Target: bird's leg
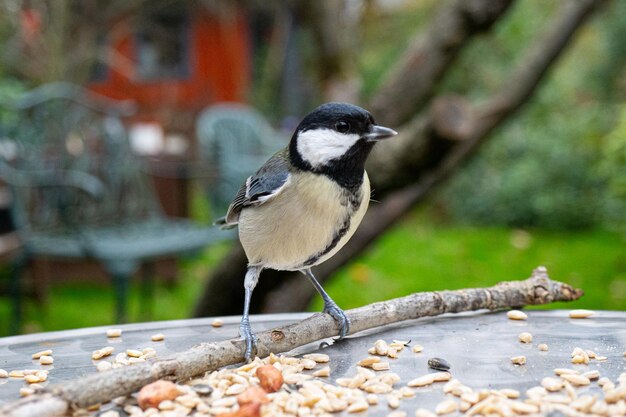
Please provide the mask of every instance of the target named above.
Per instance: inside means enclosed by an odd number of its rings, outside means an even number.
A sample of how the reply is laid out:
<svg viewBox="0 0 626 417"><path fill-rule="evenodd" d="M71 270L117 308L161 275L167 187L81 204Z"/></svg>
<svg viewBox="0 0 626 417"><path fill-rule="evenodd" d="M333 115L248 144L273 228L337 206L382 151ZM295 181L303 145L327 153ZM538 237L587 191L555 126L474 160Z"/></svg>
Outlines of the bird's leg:
<svg viewBox="0 0 626 417"><path fill-rule="evenodd" d="M340 327L339 340L343 339L348 334L350 326L350 321L344 312L332 299L326 292L313 274L310 268L307 268L300 271L308 277L310 281L321 296L324 302L323 312L331 315L338 323Z"/></svg>
<svg viewBox="0 0 626 417"><path fill-rule="evenodd" d="M246 362L250 362L252 359L252 355L253 349L256 354L256 346L257 338L251 329L249 319L249 310L252 293L258 281L262 268L257 266L248 266L244 283L245 294L244 305L244 309L240 325L240 335L243 339L245 341L246 347L244 355Z"/></svg>

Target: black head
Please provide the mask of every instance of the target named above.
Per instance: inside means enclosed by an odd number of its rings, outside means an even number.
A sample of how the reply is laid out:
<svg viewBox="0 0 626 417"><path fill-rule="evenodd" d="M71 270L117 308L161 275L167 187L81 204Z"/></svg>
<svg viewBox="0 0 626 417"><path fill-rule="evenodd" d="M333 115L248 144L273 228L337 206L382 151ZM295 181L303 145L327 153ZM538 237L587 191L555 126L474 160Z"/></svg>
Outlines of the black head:
<svg viewBox="0 0 626 417"><path fill-rule="evenodd" d="M363 108L348 103L327 103L318 107L305 117L297 128L291 140L290 147L290 155L292 163L299 168L305 170L327 175L343 186L357 182L359 186L362 180L365 161L376 141L394 136L396 131L376 125L372 115Z"/></svg>

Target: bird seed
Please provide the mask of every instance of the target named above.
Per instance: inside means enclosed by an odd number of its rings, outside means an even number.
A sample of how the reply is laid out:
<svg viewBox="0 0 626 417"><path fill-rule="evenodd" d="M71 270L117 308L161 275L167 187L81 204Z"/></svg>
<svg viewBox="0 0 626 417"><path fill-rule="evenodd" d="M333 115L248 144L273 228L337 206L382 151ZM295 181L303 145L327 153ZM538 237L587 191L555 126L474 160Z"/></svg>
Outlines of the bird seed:
<svg viewBox="0 0 626 417"><path fill-rule="evenodd" d="M444 359L434 357L436 358L430 358L427 363L429 368L442 371L446 371L450 369L450 364Z"/></svg>
<svg viewBox="0 0 626 417"><path fill-rule="evenodd" d="M151 341L155 342L159 341L163 341L165 337L164 335L165 334L159 333L151 336Z"/></svg>
<svg viewBox="0 0 626 417"><path fill-rule="evenodd" d="M511 310L507 312L507 317L512 320L525 320L528 318L527 314L519 310Z"/></svg>
<svg viewBox="0 0 626 417"><path fill-rule="evenodd" d="M33 354L32 357L32 359L40 359L41 356L51 356L53 352L52 350L48 349L49 350L44 350Z"/></svg>
<svg viewBox="0 0 626 417"><path fill-rule="evenodd" d="M569 317L572 318L576 319L587 318L593 315L594 315L594 311L583 309L574 309L569 312Z"/></svg>
<svg viewBox="0 0 626 417"><path fill-rule="evenodd" d="M522 365L526 364L526 357L524 356L516 356L511 358L511 362L516 365Z"/></svg>
<svg viewBox="0 0 626 417"><path fill-rule="evenodd" d="M120 329L108 329L106 332L106 336L109 338L114 338L121 337L122 335L122 330Z"/></svg>
<svg viewBox="0 0 626 417"><path fill-rule="evenodd" d="M41 365L50 365L54 363L54 361L53 357L45 355L43 355L39 357L39 361Z"/></svg>

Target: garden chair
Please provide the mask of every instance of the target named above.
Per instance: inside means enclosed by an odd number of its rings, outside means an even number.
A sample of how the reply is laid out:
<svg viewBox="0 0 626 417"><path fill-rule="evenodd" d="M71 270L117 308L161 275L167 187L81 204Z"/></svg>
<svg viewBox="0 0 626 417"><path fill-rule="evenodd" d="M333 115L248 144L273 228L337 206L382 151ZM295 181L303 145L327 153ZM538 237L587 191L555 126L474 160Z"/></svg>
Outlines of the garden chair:
<svg viewBox="0 0 626 417"><path fill-rule="evenodd" d="M121 119L135 111L132 103L115 101L67 83L55 83L40 87L16 99L0 101L0 177L11 187L13 194L12 214L23 244L24 262L37 257L68 259L89 259L99 261L112 279L116 298L116 321L126 321L126 309L130 278L143 265L149 265L161 258L177 257L197 251L223 237L216 228L200 226L189 220L168 218L163 213L140 160L132 154L127 135ZM146 277L144 297L152 286L150 277Z"/></svg>
<svg viewBox="0 0 626 417"><path fill-rule="evenodd" d="M274 130L260 113L246 105L231 103L222 103L208 107L202 112L197 120L196 131L200 149L203 159L209 164L215 167L217 172L214 180L208 189L208 197L210 201L213 216L218 217L225 214L228 206L248 176L252 175L272 154L284 147L287 143L287 138Z"/></svg>

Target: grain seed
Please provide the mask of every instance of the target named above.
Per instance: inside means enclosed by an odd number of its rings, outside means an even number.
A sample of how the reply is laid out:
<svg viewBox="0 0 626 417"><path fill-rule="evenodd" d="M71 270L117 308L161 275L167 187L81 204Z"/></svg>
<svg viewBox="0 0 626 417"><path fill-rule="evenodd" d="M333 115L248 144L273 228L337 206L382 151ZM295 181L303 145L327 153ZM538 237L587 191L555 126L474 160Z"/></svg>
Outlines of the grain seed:
<svg viewBox="0 0 626 417"><path fill-rule="evenodd" d="M32 355L32 359L38 359L42 356L48 356L52 355L53 351L49 349L48 350L44 350L36 353Z"/></svg>
<svg viewBox="0 0 626 417"><path fill-rule="evenodd" d="M434 383L435 381L434 373L430 373L416 378L412 380L410 380L407 384L408 387L421 387L429 385Z"/></svg>
<svg viewBox="0 0 626 417"><path fill-rule="evenodd" d="M174 410L175 408L175 404L173 401L169 400L163 400L165 401L161 401L158 406L158 409L162 411L167 411Z"/></svg>
<svg viewBox="0 0 626 417"><path fill-rule="evenodd" d="M404 398L410 398L415 396L415 391L408 387L402 387L401 389L400 387L399 394Z"/></svg>
<svg viewBox="0 0 626 417"><path fill-rule="evenodd" d="M589 358L582 355L574 355L571 360L571 363L576 364L588 364L589 362Z"/></svg>
<svg viewBox="0 0 626 417"><path fill-rule="evenodd" d="M142 356L143 354L144 353L140 350L134 349L127 349L126 351L126 355L131 358L138 358Z"/></svg>
<svg viewBox="0 0 626 417"><path fill-rule="evenodd" d="M376 356L370 356L368 357L363 359L358 362L357 363L358 366L367 367L371 367L373 364L381 362L381 361L380 357Z"/></svg>
<svg viewBox="0 0 626 417"><path fill-rule="evenodd" d="M211 324L212 327L218 328L223 326L223 320L219 319L214 319Z"/></svg>
<svg viewBox="0 0 626 417"><path fill-rule="evenodd" d="M389 407L393 409L395 409L399 407L400 405L400 401L398 397L394 395L387 395L387 402Z"/></svg>
<svg viewBox="0 0 626 417"><path fill-rule="evenodd" d="M388 349L387 355L389 358L396 359L398 358L398 349L390 346Z"/></svg>
<svg viewBox="0 0 626 417"><path fill-rule="evenodd" d="M521 343L531 343L533 339L532 334L527 332L523 332L518 335L518 338Z"/></svg>
<svg viewBox="0 0 626 417"><path fill-rule="evenodd" d="M454 412L458 410L458 405L455 400L449 399L441 402L436 406L435 411L436 414L441 415L448 414Z"/></svg>
<svg viewBox="0 0 626 417"><path fill-rule="evenodd" d="M594 315L594 311L583 309L574 309L569 312L569 317L572 318L576 319L587 318L593 315Z"/></svg>
<svg viewBox="0 0 626 417"><path fill-rule="evenodd" d="M106 332L106 336L109 338L114 338L121 337L122 333L122 331L121 329L117 329L113 328L115 329L108 329Z"/></svg>
<svg viewBox="0 0 626 417"><path fill-rule="evenodd" d="M313 373L313 376L318 377L329 377L330 375L330 369L329 365L318 370Z"/></svg>
<svg viewBox="0 0 626 417"><path fill-rule="evenodd" d="M407 413L403 411L393 411L386 416L389 417L407 417Z"/></svg>
<svg viewBox="0 0 626 417"><path fill-rule="evenodd" d="M107 356L111 355L115 348L111 347L106 347L95 351L92 354L92 358L93 360L97 360Z"/></svg>
<svg viewBox="0 0 626 417"><path fill-rule="evenodd" d="M112 366L111 362L105 361L100 361L96 366L96 367L99 372L103 372L108 370L112 368Z"/></svg>
<svg viewBox="0 0 626 417"><path fill-rule="evenodd" d="M504 389L499 390L499 393L510 399L516 399L520 397L520 392L517 390L508 388L504 388Z"/></svg>
<svg viewBox="0 0 626 417"><path fill-rule="evenodd" d="M417 344L412 347L412 351L415 353L419 353L423 351L423 346ZM625 351L625 355L626 357L626 353Z"/></svg>
<svg viewBox="0 0 626 417"><path fill-rule="evenodd" d="M600 378L600 372L597 370L592 370L581 374L591 380L595 380Z"/></svg>
<svg viewBox="0 0 626 417"><path fill-rule="evenodd" d="M370 407L366 401L357 401L347 407L346 411L349 413L357 413L365 411Z"/></svg>
<svg viewBox="0 0 626 417"><path fill-rule="evenodd" d="M229 396L234 395L238 395L242 393L246 390L246 386L242 384L233 384L225 391L225 395Z"/></svg>
<svg viewBox="0 0 626 417"><path fill-rule="evenodd" d="M367 394L366 397L366 401L367 401L369 405L377 405L379 401L378 398L378 396L374 394Z"/></svg>
<svg viewBox="0 0 626 417"><path fill-rule="evenodd" d="M7 378L9 377L9 373L5 370L4 369L0 369L0 378Z"/></svg>
<svg viewBox="0 0 626 417"><path fill-rule="evenodd" d="M540 351L548 351L548 345L544 343L542 343L537 346Z"/></svg>
<svg viewBox="0 0 626 417"><path fill-rule="evenodd" d="M575 385L583 386L585 385L589 385L590 383L590 379L582 375L574 374L564 374L560 375L560 377L565 380Z"/></svg>
<svg viewBox="0 0 626 417"><path fill-rule="evenodd" d="M520 356L511 357L511 362L516 365L525 365L526 363L526 357L522 355Z"/></svg>
<svg viewBox="0 0 626 417"><path fill-rule="evenodd" d="M548 391L553 392L560 391L564 386L564 385L563 381L555 378L550 377L546 377L541 380L541 385Z"/></svg>
<svg viewBox="0 0 626 417"><path fill-rule="evenodd" d="M422 408L418 408L415 412L415 417L434 417L437 415L429 410Z"/></svg>
<svg viewBox="0 0 626 417"><path fill-rule="evenodd" d="M380 362L372 364L371 368L376 371L380 371L389 370L390 368L390 366L388 362Z"/></svg>
<svg viewBox="0 0 626 417"><path fill-rule="evenodd" d="M515 401L510 403L510 406L513 411L517 413L524 414L535 414L539 412L539 408L537 405L529 404L517 401Z"/></svg>
<svg viewBox="0 0 626 417"><path fill-rule="evenodd" d="M570 406L580 412L589 413L591 408L597 399L593 396L589 395L583 395L571 402Z"/></svg>
<svg viewBox="0 0 626 417"><path fill-rule="evenodd" d="M21 389L20 387L19 393L21 397L25 397L34 394L34 389L26 387L22 387Z"/></svg>
<svg viewBox="0 0 626 417"><path fill-rule="evenodd" d="M565 374L578 374L580 373L576 370L568 368L556 368L555 367L554 372L557 376L561 376Z"/></svg>
<svg viewBox="0 0 626 417"><path fill-rule="evenodd" d="M330 359L328 355L324 354L315 353L313 354L307 354L303 355L303 358L312 360L318 363L328 363Z"/></svg>
<svg viewBox="0 0 626 417"><path fill-rule="evenodd" d="M374 347L377 355L386 356L388 352L388 346L387 344L384 340L380 339L374 343Z"/></svg>
<svg viewBox="0 0 626 417"><path fill-rule="evenodd" d="M9 372L9 377L14 378L22 378L26 375L25 374L23 370L14 370Z"/></svg>
<svg viewBox="0 0 626 417"><path fill-rule="evenodd" d="M52 356L42 355L41 357L40 355L39 361L41 365L49 365L53 364L54 360Z"/></svg>
<svg viewBox="0 0 626 417"><path fill-rule="evenodd" d="M525 320L528 318L527 314L519 310L511 310L507 312L507 317L512 320Z"/></svg>
<svg viewBox="0 0 626 417"><path fill-rule="evenodd" d="M38 376L34 375L25 375L24 378L24 380L30 384L40 382L40 378Z"/></svg>
<svg viewBox="0 0 626 417"><path fill-rule="evenodd" d="M309 359L302 359L300 362L300 364L305 368L303 369L309 370L314 369L317 364L318 363L313 360Z"/></svg>
<svg viewBox="0 0 626 417"><path fill-rule="evenodd" d="M151 341L157 342L158 341L163 341L165 337L164 334L160 333L159 333L151 336Z"/></svg>

